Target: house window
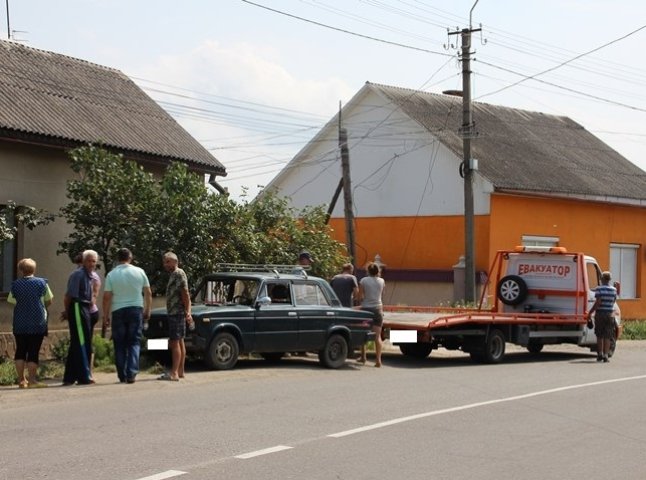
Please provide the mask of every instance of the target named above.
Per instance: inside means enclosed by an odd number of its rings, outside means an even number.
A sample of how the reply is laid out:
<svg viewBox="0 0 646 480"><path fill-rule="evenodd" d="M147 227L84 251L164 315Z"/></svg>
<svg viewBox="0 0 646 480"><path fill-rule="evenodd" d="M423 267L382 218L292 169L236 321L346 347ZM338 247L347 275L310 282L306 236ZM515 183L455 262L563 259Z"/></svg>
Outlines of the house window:
<svg viewBox="0 0 646 480"><path fill-rule="evenodd" d="M5 241L0 244L0 293L5 293L9 291L12 282L15 278L16 252L17 241L14 236L14 239ZM10 229L15 226L15 217L12 215L7 215L6 220L7 225ZM2 205L0 205L0 211L2 211Z"/></svg>
<svg viewBox="0 0 646 480"><path fill-rule="evenodd" d="M530 235L522 235L522 246L538 246L551 247L558 246L559 241L559 237L542 236Z"/></svg>
<svg viewBox="0 0 646 480"><path fill-rule="evenodd" d="M620 282L620 293L619 298L624 299L630 299L637 298L637 265L639 249L639 245L631 244L622 244L612 243L610 246L610 271L614 281Z"/></svg>

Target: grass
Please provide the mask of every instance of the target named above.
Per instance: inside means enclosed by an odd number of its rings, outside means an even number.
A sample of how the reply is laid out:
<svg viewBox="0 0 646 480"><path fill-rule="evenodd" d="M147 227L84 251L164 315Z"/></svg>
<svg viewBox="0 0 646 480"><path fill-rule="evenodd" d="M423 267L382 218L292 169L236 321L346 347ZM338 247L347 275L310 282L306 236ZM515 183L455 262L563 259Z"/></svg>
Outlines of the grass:
<svg viewBox="0 0 646 480"><path fill-rule="evenodd" d="M623 326L623 331L621 339L628 340L646 340L646 320L625 320L622 322Z"/></svg>
<svg viewBox="0 0 646 480"><path fill-rule="evenodd" d="M50 360L40 362L38 372L38 376L40 380L51 379L63 379L65 361L69 347L69 340L65 337L52 346L52 354L54 358ZM93 336L93 350L95 354L94 371L101 373L116 373L116 368L114 362L114 351L112 342L97 335ZM0 385L5 386L16 385L18 380L13 360L0 357ZM140 371L152 374L160 374L165 371L164 366L159 363L155 357L142 350L140 360Z"/></svg>
<svg viewBox="0 0 646 480"><path fill-rule="evenodd" d="M40 362L38 370L38 378L42 380L45 379L49 379L62 378L64 370L64 364L56 360ZM17 384L18 379L16 373L14 361L3 359L5 360L0 361L0 385L5 386L13 385Z"/></svg>

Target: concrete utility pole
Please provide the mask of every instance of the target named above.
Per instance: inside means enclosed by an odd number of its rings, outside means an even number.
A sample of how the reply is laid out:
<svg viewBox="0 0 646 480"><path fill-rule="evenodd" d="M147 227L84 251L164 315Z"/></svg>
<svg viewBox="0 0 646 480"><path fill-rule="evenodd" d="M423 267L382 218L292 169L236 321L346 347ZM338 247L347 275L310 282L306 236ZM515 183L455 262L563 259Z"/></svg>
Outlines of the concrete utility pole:
<svg viewBox="0 0 646 480"><path fill-rule="evenodd" d="M471 71L470 67L471 55L471 34L482 29L472 29L471 24L471 14L479 0L476 0L470 12L470 23L468 28L449 33L449 35L461 35L462 50L461 54L463 87L462 95L463 103L463 119L459 132L463 139L463 160L462 167L464 182L465 251L465 302L475 302L476 298L475 271L474 210L473 183L473 172L477 167L471 156L471 139L477 136L472 118L471 105L471 83L470 79Z"/></svg>
<svg viewBox="0 0 646 480"><path fill-rule="evenodd" d="M344 128L339 128L339 144L341 151L342 179L343 183L344 205L344 209L346 233L346 241L349 255L352 265L356 262L353 204L351 186L349 155L349 151L347 143L347 130Z"/></svg>

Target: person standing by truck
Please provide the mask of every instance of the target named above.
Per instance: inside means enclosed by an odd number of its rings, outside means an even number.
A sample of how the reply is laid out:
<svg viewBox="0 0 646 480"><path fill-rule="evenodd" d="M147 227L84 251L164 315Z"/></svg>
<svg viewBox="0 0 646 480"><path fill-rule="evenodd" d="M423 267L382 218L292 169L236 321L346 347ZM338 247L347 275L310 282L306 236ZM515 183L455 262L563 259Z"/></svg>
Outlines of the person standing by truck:
<svg viewBox="0 0 646 480"><path fill-rule="evenodd" d="M381 358L382 347L381 330L383 322L383 307L382 298L385 287L385 280L379 276L380 271L379 267L376 263L372 262L367 267L368 276L362 278L359 284L359 299L361 303L361 310L369 311L374 314L373 325L373 330L376 334L375 339L375 348L376 354L375 367L381 367L382 363ZM362 344L360 362L366 363L366 352L365 345Z"/></svg>
<svg viewBox="0 0 646 480"><path fill-rule="evenodd" d="M601 285L595 288L595 302L588 314L588 320L591 320L592 313L596 311L594 323L595 334L597 338L597 362L609 362L609 352L612 338L615 328L615 320L613 315L614 307L617 297L617 292L616 288L610 285L611 277L611 273L605 270L601 276Z"/></svg>

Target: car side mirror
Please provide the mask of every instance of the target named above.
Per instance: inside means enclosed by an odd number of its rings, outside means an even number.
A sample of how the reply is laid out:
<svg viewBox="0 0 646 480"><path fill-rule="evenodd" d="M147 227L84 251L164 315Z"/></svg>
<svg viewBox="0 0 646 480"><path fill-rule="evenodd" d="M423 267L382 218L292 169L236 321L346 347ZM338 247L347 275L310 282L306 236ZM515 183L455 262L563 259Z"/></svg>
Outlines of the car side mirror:
<svg viewBox="0 0 646 480"><path fill-rule="evenodd" d="M255 306L257 310L258 309L262 306L266 306L271 304L272 303L271 298L267 296L263 296L258 299Z"/></svg>

